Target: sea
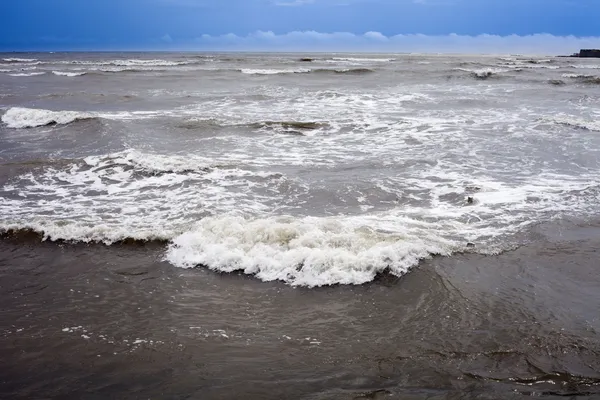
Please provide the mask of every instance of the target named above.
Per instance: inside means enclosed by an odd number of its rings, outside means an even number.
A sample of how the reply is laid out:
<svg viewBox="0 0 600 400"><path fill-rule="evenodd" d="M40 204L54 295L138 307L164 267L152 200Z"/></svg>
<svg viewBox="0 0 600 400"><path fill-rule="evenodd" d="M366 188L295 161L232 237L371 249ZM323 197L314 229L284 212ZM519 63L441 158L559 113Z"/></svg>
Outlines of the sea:
<svg viewBox="0 0 600 400"><path fill-rule="evenodd" d="M0 53L0 399L512 399L596 399L600 393L600 60L516 55L460 55L309 53Z"/></svg>

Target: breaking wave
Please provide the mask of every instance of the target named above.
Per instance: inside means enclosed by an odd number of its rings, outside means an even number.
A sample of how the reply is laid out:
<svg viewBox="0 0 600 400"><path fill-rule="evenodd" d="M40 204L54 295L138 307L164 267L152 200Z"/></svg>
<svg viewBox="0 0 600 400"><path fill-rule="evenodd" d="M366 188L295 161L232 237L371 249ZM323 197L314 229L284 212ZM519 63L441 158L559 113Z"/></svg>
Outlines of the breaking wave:
<svg viewBox="0 0 600 400"><path fill-rule="evenodd" d="M322 68L318 69L299 69L289 70L267 69L244 69L238 70L244 74L257 75L267 75L290 74L306 74L310 73L325 74L365 74L375 72L374 70L366 68L357 68L339 69Z"/></svg>
<svg viewBox="0 0 600 400"><path fill-rule="evenodd" d="M600 64L579 64L575 65L571 65L570 67L577 69L600 69Z"/></svg>
<svg viewBox="0 0 600 400"><path fill-rule="evenodd" d="M8 63L34 63L39 61L36 59L16 58L2 58L3 62Z"/></svg>
<svg viewBox="0 0 600 400"><path fill-rule="evenodd" d="M170 67L187 65L197 63L194 61L173 61L157 59L128 59L126 60L95 61L87 61L75 60L58 62L59 64L82 65L106 66L129 67Z"/></svg>
<svg viewBox="0 0 600 400"><path fill-rule="evenodd" d="M325 74L354 74L358 75L374 73L376 71L375 70L367 68L358 68L336 69L330 69L325 68L321 69L317 69L313 70L314 73Z"/></svg>
<svg viewBox="0 0 600 400"><path fill-rule="evenodd" d="M563 74L562 77L567 78L574 79L578 81L579 83L590 84L600 84L600 76L588 75L584 74L580 74L566 73L568 74Z"/></svg>
<svg viewBox="0 0 600 400"><path fill-rule="evenodd" d="M71 111L54 111L39 109L33 109L27 108L16 107L8 109L2 117L2 121L10 128L14 128L18 129L23 128L29 128L57 124L68 124L78 120L89 119L94 118L94 115L86 113Z"/></svg>
<svg viewBox="0 0 600 400"><path fill-rule="evenodd" d="M460 71L467 72L474 78L480 80L485 80L490 78L499 76L499 74L507 71L503 69L491 68L477 69L457 68L456 71Z"/></svg>
<svg viewBox="0 0 600 400"><path fill-rule="evenodd" d="M296 74L309 73L312 71L309 69L298 69L290 70L268 69L241 69L240 72L244 74L255 75L267 75L290 74Z"/></svg>
<svg viewBox="0 0 600 400"><path fill-rule="evenodd" d="M58 76L71 77L75 77L82 76L87 74L87 72L70 72L56 71L52 71L53 74Z"/></svg>
<svg viewBox="0 0 600 400"><path fill-rule="evenodd" d="M330 60L326 60L328 61L339 62L343 62L362 63L360 62L369 63L373 63L380 62L384 63L391 62L395 61L397 59L391 58L366 58L344 57L335 57Z"/></svg>
<svg viewBox="0 0 600 400"><path fill-rule="evenodd" d="M455 244L440 237L421 237L378 232L362 224L360 218L307 218L276 217L261 219L250 219L233 216L205 218L189 231L173 239L165 258L176 266L184 268L203 266L221 272L243 271L265 281L282 281L292 285L312 287L339 284L362 284L373 280L376 275L386 271L399 277L421 261L434 255L449 255L458 248Z"/></svg>
<svg viewBox="0 0 600 400"><path fill-rule="evenodd" d="M552 118L552 121L557 124L562 125L568 126L580 129L591 131L600 132L600 121L585 120L576 117L568 116L564 116L559 115Z"/></svg>
<svg viewBox="0 0 600 400"><path fill-rule="evenodd" d="M27 73L24 72L20 73L10 73L7 75L14 77L28 77L44 75L46 73L44 72L29 72Z"/></svg>

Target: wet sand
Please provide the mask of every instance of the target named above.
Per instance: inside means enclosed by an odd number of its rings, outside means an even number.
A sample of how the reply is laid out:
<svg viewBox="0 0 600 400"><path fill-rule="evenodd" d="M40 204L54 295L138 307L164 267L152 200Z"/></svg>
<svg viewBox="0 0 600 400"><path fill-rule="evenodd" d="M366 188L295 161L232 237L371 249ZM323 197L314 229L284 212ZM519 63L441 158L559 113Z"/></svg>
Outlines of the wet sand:
<svg viewBox="0 0 600 400"><path fill-rule="evenodd" d="M4 237L0 242L0 359L0 398L163 399L236 399L241 397L267 399L372 399L523 398L527 397L592 399L600 396L600 277L597 273L600 243L600 225L549 227L540 230L543 240L497 256L465 254L425 261L401 279L386 275L364 286L337 286L309 289L291 287L279 282L266 283L242 274L220 274L201 268L189 270L178 269L163 261L164 245L156 243L111 246L40 242L38 238Z"/></svg>

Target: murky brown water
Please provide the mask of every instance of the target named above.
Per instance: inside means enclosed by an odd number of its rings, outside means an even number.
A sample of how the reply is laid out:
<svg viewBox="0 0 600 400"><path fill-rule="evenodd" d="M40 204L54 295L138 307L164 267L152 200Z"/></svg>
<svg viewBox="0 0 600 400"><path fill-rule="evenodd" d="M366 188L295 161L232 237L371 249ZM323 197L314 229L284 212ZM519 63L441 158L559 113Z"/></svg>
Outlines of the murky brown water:
<svg viewBox="0 0 600 400"><path fill-rule="evenodd" d="M365 286L339 286L315 289L293 288L280 283L266 283L244 275L215 273L204 269L181 270L161 261L165 249L159 244L113 246L43 243L31 238L4 238L0 243L0 293L2 330L0 334L0 398L85 398L236 399L242 397L268 399L377 399L516 398L529 396L587 398L600 397L600 300L598 266L599 226L564 230L560 242L548 234L543 242L494 257L471 254L432 259L399 280L385 276Z"/></svg>

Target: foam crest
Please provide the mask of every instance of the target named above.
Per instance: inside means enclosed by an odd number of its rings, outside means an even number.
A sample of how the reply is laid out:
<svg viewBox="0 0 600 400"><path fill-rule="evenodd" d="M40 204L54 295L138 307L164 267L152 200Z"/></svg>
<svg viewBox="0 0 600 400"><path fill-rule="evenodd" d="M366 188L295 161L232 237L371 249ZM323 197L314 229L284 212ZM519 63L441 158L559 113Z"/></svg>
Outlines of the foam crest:
<svg viewBox="0 0 600 400"><path fill-rule="evenodd" d="M82 76L86 74L86 72L70 72L56 71L52 71L53 74L58 76L71 77L75 77Z"/></svg>
<svg viewBox="0 0 600 400"><path fill-rule="evenodd" d="M600 69L600 64L579 64L575 65L571 65L570 67L577 69Z"/></svg>
<svg viewBox="0 0 600 400"><path fill-rule="evenodd" d="M205 172L214 164L208 159L192 155L185 156L169 155L169 156L157 154L145 153L133 149L129 149L122 152L114 153L104 156L91 156L84 159L84 162L89 166L102 169L102 168L120 166L129 166L137 168L153 173L161 173L165 172L174 173L197 172Z"/></svg>
<svg viewBox="0 0 600 400"><path fill-rule="evenodd" d="M14 77L28 77L44 75L46 73L44 72L23 72L19 73L10 73L7 75Z"/></svg>
<svg viewBox="0 0 600 400"><path fill-rule="evenodd" d="M194 63L190 61L173 61L158 59L127 59L121 60L115 59L117 60L101 61L81 61L79 60L58 62L62 64L85 65L106 66L129 67L170 67L186 65Z"/></svg>
<svg viewBox="0 0 600 400"><path fill-rule="evenodd" d="M10 128L27 128L43 126L53 124L67 124L78 120L94 118L93 114L71 111L54 111L39 109L34 109L17 107L13 107L6 111L1 120Z"/></svg>
<svg viewBox="0 0 600 400"><path fill-rule="evenodd" d="M309 69L290 69L286 70L274 69L250 69L246 68L239 71L244 74L255 75L267 75L290 74L294 74L309 73L312 71Z"/></svg>
<svg viewBox="0 0 600 400"><path fill-rule="evenodd" d="M347 57L335 57L330 60L326 60L326 61L331 62L339 62L360 63L387 63L395 61L397 59L391 58L367 58Z"/></svg>
<svg viewBox="0 0 600 400"><path fill-rule="evenodd" d="M38 61L37 59L19 58L3 58L3 62L10 63L33 63Z"/></svg>
<svg viewBox="0 0 600 400"><path fill-rule="evenodd" d="M596 120L588 120L571 116L565 115L558 115L550 119L555 123L568 126L591 131L600 132L600 121Z"/></svg>
<svg viewBox="0 0 600 400"><path fill-rule="evenodd" d="M373 280L376 274L387 271L400 277L423 259L435 254L449 255L456 247L454 243L437 236L432 232L427 235L410 234L406 232L392 233L377 232L368 221L357 218L308 218L276 217L261 219L247 219L242 217L226 216L205 219L199 222L194 229L174 239L166 255L167 260L177 266L184 268L203 266L222 272L242 271L247 274L251 274L264 281L278 280L293 285L309 287L340 284L361 284Z"/></svg>
<svg viewBox="0 0 600 400"><path fill-rule="evenodd" d="M456 68L455 71L462 71L467 72L477 79L487 79L497 75L501 73L508 72L506 69L492 68L473 69L463 68Z"/></svg>

